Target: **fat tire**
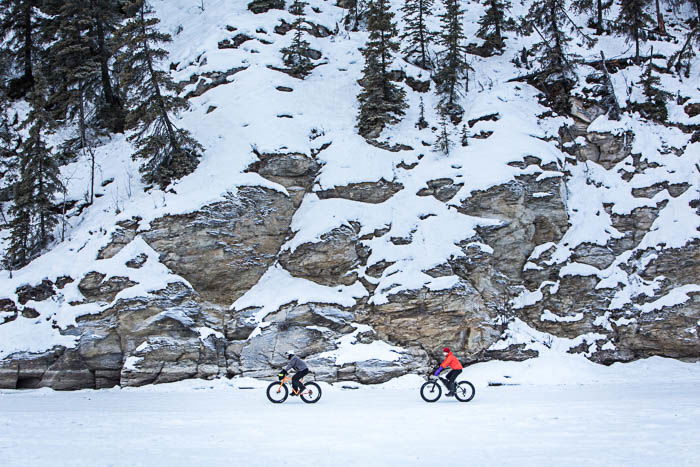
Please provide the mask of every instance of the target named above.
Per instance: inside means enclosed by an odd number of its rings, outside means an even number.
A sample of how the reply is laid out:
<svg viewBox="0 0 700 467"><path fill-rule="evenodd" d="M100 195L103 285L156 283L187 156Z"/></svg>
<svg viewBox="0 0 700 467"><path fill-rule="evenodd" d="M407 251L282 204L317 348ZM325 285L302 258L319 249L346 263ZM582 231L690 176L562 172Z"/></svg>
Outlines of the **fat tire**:
<svg viewBox="0 0 700 467"><path fill-rule="evenodd" d="M442 390L438 382L434 381L428 381L421 386L420 391L421 398L426 402L430 403L435 402L440 399L442 394ZM437 391L437 396L435 397L431 396Z"/></svg>
<svg viewBox="0 0 700 467"><path fill-rule="evenodd" d="M275 394L277 389L280 387L280 382L273 382L267 387L266 394L268 399L273 403L282 403L288 398L289 390L286 385L281 385L281 390L283 392L283 396L280 398L275 398L270 394Z"/></svg>
<svg viewBox="0 0 700 467"><path fill-rule="evenodd" d="M320 400L322 393L321 389L319 385L313 382L305 383L306 389L312 388L315 392L315 397L307 398L307 396L303 391L300 396L303 402L310 404L318 402Z"/></svg>
<svg viewBox="0 0 700 467"><path fill-rule="evenodd" d="M474 398L475 394L475 389L473 384L467 381L460 381L455 389L455 398L461 402L469 402ZM460 392L464 389L464 393Z"/></svg>

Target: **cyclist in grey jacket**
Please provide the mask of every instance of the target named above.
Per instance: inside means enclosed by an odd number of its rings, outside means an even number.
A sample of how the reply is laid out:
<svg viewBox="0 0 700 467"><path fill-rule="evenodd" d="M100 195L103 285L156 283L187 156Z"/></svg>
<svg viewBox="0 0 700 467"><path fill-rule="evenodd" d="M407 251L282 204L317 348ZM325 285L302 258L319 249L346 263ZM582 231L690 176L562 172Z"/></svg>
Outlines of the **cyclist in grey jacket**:
<svg viewBox="0 0 700 467"><path fill-rule="evenodd" d="M294 396L299 394L306 388L300 380L310 372L307 365L302 359L290 352L286 355L289 362L286 366L283 371L286 374L291 368L296 372L292 378L292 386L293 390L291 395Z"/></svg>

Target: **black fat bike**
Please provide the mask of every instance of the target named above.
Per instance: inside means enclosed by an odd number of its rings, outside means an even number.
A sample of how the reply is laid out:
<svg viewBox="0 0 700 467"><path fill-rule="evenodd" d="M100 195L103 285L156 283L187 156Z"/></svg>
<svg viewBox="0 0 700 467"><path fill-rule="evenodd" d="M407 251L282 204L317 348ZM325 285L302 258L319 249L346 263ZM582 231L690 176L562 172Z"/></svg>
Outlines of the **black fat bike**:
<svg viewBox="0 0 700 467"><path fill-rule="evenodd" d="M420 389L420 394L423 400L427 402L435 402L440 399L442 392L442 388L440 382L448 389L446 378L440 378L431 374L427 377L428 381L423 384ZM467 402L472 400L475 395L475 389L472 383L468 381L458 381L455 385L454 397L461 402Z"/></svg>

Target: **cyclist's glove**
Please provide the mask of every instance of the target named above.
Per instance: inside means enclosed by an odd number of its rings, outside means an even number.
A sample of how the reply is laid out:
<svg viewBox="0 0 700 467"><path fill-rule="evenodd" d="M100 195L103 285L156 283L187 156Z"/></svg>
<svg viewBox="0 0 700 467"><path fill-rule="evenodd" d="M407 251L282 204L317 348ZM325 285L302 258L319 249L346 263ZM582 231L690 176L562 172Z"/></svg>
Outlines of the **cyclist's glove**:
<svg viewBox="0 0 700 467"><path fill-rule="evenodd" d="M439 375L443 369L442 367L438 367L433 374L435 376L439 376Z"/></svg>

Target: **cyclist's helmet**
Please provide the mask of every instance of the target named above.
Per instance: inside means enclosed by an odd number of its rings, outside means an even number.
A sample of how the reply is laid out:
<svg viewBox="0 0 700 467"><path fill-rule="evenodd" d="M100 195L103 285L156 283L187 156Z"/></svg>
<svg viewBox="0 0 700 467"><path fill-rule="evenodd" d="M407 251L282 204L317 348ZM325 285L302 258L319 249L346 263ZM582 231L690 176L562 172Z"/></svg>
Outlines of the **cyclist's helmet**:
<svg viewBox="0 0 700 467"><path fill-rule="evenodd" d="M292 358L293 356L294 358L294 353L292 352L287 352L286 356L288 360Z"/></svg>
<svg viewBox="0 0 700 467"><path fill-rule="evenodd" d="M445 347L444 349L443 347L443 352L448 353L450 352L450 348L449 347Z"/></svg>

